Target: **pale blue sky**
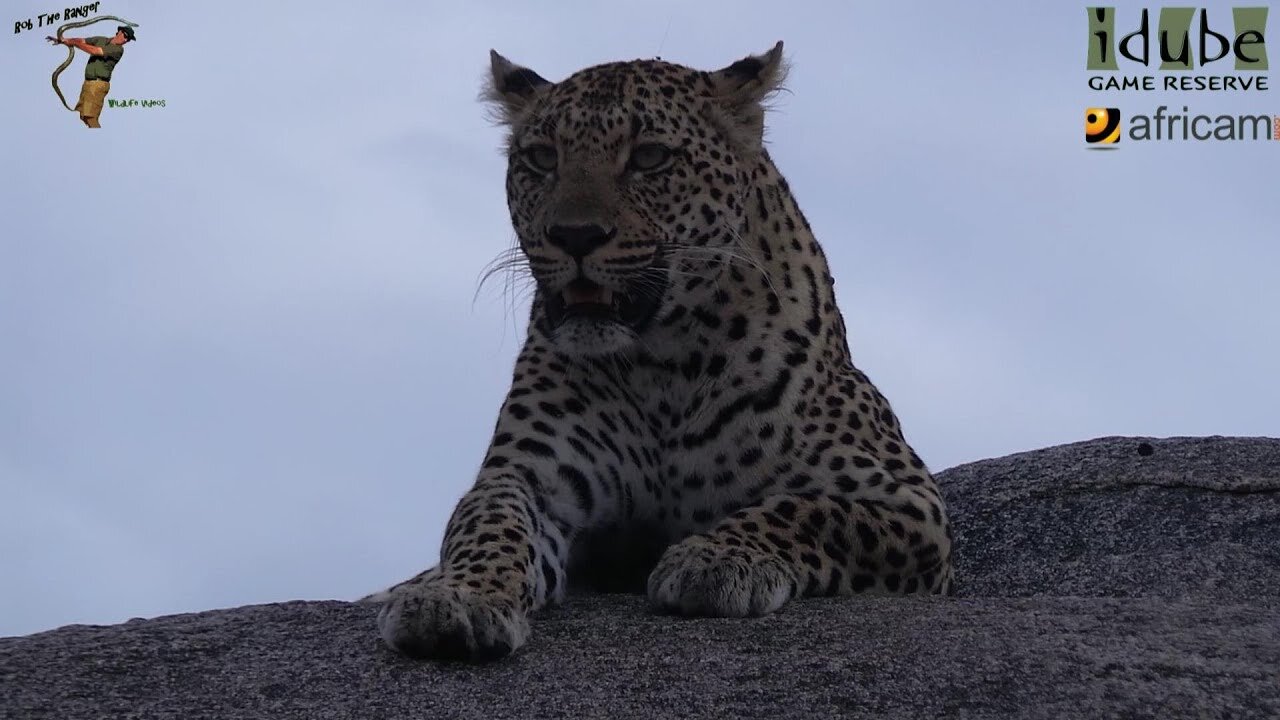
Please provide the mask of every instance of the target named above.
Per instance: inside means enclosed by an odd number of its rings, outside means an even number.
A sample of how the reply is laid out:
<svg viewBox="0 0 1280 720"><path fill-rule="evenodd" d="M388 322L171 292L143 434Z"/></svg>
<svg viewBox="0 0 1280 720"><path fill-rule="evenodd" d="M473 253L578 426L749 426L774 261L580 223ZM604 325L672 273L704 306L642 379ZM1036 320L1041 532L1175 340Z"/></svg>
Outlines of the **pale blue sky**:
<svg viewBox="0 0 1280 720"><path fill-rule="evenodd" d="M112 82L111 98L165 99L165 108L106 109L96 133L60 106L47 83L64 52L41 41L48 28L0 37L0 117L9 169L0 180L0 561L0 636L59 626L294 598L354 598L433 564L445 520L481 459L523 330L526 300L503 297L500 281L472 300L480 271L510 243L499 136L475 100L491 46L553 80L600 61L652 56L712 69L785 40L794 71L770 118L772 151L830 256L856 359L894 403L910 440L933 468L1102 435L1280 435L1280 307L1277 178L1280 144L1127 145L1107 154L1082 148L1083 107L1110 104L1134 113L1162 103L1207 112L1280 113L1275 92L1247 97L1096 96L1086 89L1084 5L1069 3L583 3L104 2L100 10L141 24ZM17 0L4 4L7 24L55 8ZM84 56L63 77L64 93L76 97Z"/></svg>

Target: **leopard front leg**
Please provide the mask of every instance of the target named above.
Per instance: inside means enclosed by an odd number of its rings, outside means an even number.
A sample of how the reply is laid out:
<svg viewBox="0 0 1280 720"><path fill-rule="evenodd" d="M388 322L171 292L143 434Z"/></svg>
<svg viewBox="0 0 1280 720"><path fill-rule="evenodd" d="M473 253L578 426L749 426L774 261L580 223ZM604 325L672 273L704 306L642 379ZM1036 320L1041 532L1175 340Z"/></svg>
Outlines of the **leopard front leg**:
<svg viewBox="0 0 1280 720"><path fill-rule="evenodd" d="M511 466L499 472L486 471L458 505L447 526L439 566L426 571L378 596L385 601L377 620L381 636L390 647L411 657L482 662L504 657L522 645L529 636L528 614L563 595L565 566L570 530L553 522L544 509L547 503L531 470Z"/></svg>
<svg viewBox="0 0 1280 720"><path fill-rule="evenodd" d="M648 596L658 610L690 615L736 617L762 615L778 609L794 597L805 595L840 595L871 592L892 594L945 593L950 583L950 533L936 489L927 474L913 476L911 485L895 480L873 459L860 455L850 466L862 468L853 475L839 474L822 483L823 487L801 487L795 491L771 495L758 504L737 511L704 534L692 535L668 549L648 579Z"/></svg>

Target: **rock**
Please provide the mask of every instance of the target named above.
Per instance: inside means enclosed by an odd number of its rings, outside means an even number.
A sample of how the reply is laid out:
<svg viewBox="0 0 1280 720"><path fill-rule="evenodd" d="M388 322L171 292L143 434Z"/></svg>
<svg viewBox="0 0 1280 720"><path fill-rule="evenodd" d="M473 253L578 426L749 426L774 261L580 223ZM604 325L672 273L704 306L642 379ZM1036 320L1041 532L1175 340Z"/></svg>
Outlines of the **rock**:
<svg viewBox="0 0 1280 720"><path fill-rule="evenodd" d="M1280 440L1219 438L1154 440L1108 438L967 465L939 474L957 527L958 598L816 598L795 602L776 615L752 620L687 620L651 615L639 596L587 596L536 616L531 644L499 664L481 667L414 662L385 650L373 631L375 607L339 602L295 602L173 616L113 626L71 626L26 637L0 639L0 718L293 718L778 717L1277 718L1280 710Z"/></svg>
<svg viewBox="0 0 1280 720"><path fill-rule="evenodd" d="M1280 595L1280 440L1261 438L1118 438L1112 437L972 463L938 474L955 529L957 594L971 596L1208 597L1245 599Z"/></svg>

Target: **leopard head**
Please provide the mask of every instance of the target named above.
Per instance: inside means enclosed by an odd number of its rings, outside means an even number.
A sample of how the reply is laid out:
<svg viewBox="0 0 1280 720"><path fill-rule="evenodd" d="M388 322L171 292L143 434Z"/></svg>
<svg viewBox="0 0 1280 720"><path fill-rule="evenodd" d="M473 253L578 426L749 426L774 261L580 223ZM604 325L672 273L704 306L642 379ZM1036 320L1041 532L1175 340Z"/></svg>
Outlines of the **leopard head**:
<svg viewBox="0 0 1280 720"><path fill-rule="evenodd" d="M556 83L493 52L485 96L508 131L506 192L520 251L537 285L532 322L563 353L590 356L625 353L641 344L647 329L680 306L686 310L711 301L705 291L742 236L753 178L763 157L764 101L778 89L785 73L781 42L763 55L749 56L717 71L701 71L658 60L616 62L584 69Z"/></svg>

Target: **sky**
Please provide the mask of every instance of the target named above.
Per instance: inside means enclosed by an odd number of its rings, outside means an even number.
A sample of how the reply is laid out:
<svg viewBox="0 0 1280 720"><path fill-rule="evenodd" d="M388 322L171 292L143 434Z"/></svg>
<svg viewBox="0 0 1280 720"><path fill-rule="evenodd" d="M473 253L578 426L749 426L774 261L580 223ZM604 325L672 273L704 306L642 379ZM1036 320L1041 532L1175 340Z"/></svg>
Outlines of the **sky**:
<svg viewBox="0 0 1280 720"><path fill-rule="evenodd" d="M769 117L769 147L829 255L856 362L892 401L910 441L932 469L1105 435L1280 435L1280 207L1276 190L1280 143L1123 143L1110 153L1085 149L1082 129L1085 106L1280 114L1278 93L1094 93L1087 88L1085 6L1072 3L658 2L633 3L103 2L97 9L140 24L113 76L109 98L165 101L163 107L106 108L95 132L58 104L48 78L65 53L41 40L53 29L6 30L62 6L14 0L4 3L0 117L8 169L0 181L0 636L287 599L353 599L434 565L447 515L475 477L523 335L528 298L494 281L476 291L484 266L513 243L503 189L502 134L476 100L491 48L555 81L601 61L653 57L711 70L784 41L793 70ZM61 85L74 101L85 62L81 52ZM1210 23L1230 25L1230 4L1210 4ZM1137 26L1136 4L1117 23L1124 32ZM68 34L111 34L109 22Z"/></svg>

